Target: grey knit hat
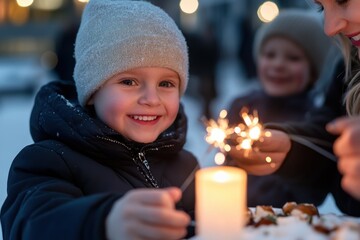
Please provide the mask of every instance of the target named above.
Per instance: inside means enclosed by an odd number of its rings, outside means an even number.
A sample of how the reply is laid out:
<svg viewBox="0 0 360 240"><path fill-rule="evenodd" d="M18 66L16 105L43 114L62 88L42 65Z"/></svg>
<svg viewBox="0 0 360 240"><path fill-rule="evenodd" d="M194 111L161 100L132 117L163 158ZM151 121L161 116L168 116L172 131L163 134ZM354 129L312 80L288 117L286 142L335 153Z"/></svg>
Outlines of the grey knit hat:
<svg viewBox="0 0 360 240"><path fill-rule="evenodd" d="M186 42L183 35L172 18L161 9L145 1L115 0L90 0L84 10L80 26L75 43L75 55L76 63L74 73L74 78L80 104L84 106L94 92L98 89L110 78L120 72L140 67L163 67L171 69L177 72L180 78L180 91L182 95L185 91L188 80L188 51Z"/></svg>
<svg viewBox="0 0 360 240"><path fill-rule="evenodd" d="M260 27L256 34L253 51L254 59L257 61L262 48L265 42L270 38L274 36L281 36L291 40L301 47L304 51L310 62L313 67L314 74L315 79L318 79L332 44L332 42L330 38L324 34L322 24L320 18L316 15L317 14L307 10L295 9L287 9L281 11L277 17L271 23L266 23Z"/></svg>

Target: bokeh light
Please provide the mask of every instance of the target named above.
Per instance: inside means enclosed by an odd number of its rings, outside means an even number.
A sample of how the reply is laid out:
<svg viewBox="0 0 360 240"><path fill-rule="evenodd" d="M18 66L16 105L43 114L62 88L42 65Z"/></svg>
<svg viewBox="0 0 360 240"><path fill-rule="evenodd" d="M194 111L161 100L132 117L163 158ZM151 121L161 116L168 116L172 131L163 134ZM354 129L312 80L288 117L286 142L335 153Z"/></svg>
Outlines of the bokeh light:
<svg viewBox="0 0 360 240"><path fill-rule="evenodd" d="M189 14L195 13L197 11L199 4L198 0L181 0L179 5L182 12Z"/></svg>
<svg viewBox="0 0 360 240"><path fill-rule="evenodd" d="M216 154L214 160L217 165L221 165L224 164L226 158L224 154L220 152L219 152L217 153Z"/></svg>
<svg viewBox="0 0 360 240"><path fill-rule="evenodd" d="M33 7L38 9L45 10L55 10L60 8L64 4L64 0L50 0L52 1L46 0L36 0L34 3Z"/></svg>
<svg viewBox="0 0 360 240"><path fill-rule="evenodd" d="M269 1L267 1L260 5L257 11L257 14L259 18L262 22L269 22L273 20L279 13L279 9L275 2Z"/></svg>
<svg viewBox="0 0 360 240"><path fill-rule="evenodd" d="M16 1L19 6L22 7L28 7L32 5L34 1L32 0L18 0Z"/></svg>

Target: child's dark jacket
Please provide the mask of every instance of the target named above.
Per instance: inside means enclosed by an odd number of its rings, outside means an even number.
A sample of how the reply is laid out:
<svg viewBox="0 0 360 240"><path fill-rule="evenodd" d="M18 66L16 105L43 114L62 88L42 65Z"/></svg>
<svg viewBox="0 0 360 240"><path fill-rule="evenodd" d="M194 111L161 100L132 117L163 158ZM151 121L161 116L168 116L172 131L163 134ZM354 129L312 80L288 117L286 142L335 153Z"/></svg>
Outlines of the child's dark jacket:
<svg viewBox="0 0 360 240"><path fill-rule="evenodd" d="M151 173L161 188L169 186L180 186L193 169L198 167L197 161L193 155L182 149L186 139L187 121L181 107L174 124L168 129L153 143L145 145L128 141L116 132L108 127L90 112L80 107L77 100L75 88L72 83L52 82L42 88L37 95L30 122L31 128L31 133L35 143L24 148L17 156L13 162L9 173L8 184L8 196L1 209L1 220L4 239L105 239L105 219L115 201L131 189L151 187L150 182L146 180L147 171L142 162L145 158L149 164ZM183 193L183 197L177 207L193 215L194 205L194 182Z"/></svg>

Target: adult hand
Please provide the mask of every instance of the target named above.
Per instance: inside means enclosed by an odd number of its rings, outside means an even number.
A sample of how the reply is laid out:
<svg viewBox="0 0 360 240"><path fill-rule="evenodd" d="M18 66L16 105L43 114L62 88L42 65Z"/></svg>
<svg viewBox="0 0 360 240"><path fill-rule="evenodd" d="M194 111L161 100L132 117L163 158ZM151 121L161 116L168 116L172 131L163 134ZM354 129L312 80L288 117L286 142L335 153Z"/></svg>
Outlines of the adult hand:
<svg viewBox="0 0 360 240"><path fill-rule="evenodd" d="M356 117L343 117L335 120L327 125L327 130L331 133L340 135L335 142L333 148L335 154L339 157L338 164L338 170L343 176L341 184L344 190L350 194L357 199L360 200L360 134L360 117L358 116Z"/></svg>
<svg viewBox="0 0 360 240"><path fill-rule="evenodd" d="M265 130L271 133L271 137L265 137L263 141L259 141L255 143L254 150L247 153L243 150L237 150L233 146L229 154L232 158L236 160L237 165L245 170L250 174L257 175L265 175L273 173L281 166L285 158L291 147L291 142L289 136L284 132L277 130ZM270 163L266 161L267 156L271 158L271 162Z"/></svg>
<svg viewBox="0 0 360 240"><path fill-rule="evenodd" d="M177 188L171 187L173 188L159 189L136 189L129 192L122 198L115 202L106 220L106 230L107 238L111 240L118 239L136 240L155 239L180 239L186 235L186 228L190 222L190 217L185 213L175 209L175 203L181 199L181 191Z"/></svg>

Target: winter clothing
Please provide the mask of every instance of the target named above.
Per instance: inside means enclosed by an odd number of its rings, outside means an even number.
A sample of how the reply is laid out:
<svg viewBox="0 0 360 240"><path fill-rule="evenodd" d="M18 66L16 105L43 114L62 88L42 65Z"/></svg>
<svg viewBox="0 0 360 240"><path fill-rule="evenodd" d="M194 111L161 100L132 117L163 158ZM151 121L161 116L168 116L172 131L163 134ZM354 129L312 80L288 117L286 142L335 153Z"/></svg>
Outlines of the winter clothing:
<svg viewBox="0 0 360 240"><path fill-rule="evenodd" d="M173 20L161 9L147 2L143 1L109 0L91 0L87 5L82 16L82 22L76 39L75 48L75 55L76 63L74 73L74 79L77 87L79 103L84 107L93 93L107 80L118 73L135 68L142 67L163 67L171 69L178 73L180 78L180 92L184 94L188 80L188 55L186 42L184 37Z"/></svg>
<svg viewBox="0 0 360 240"><path fill-rule="evenodd" d="M13 162L10 170L8 182L8 196L1 210L1 217L4 239L105 239L105 219L115 201L131 189L154 187L150 175L160 188L171 186L180 186L195 167L199 167L193 155L182 149L186 138L187 120L181 107L173 125L161 134L155 142L147 144L136 143L126 139L110 128L97 118L92 109L86 111L78 104L75 86L70 82L52 82L42 88L37 95L31 117L31 133L35 143L24 148L17 156ZM183 192L183 196L177 208L182 209L193 217L194 203L194 182ZM149 171L145 166L148 161Z"/></svg>
<svg viewBox="0 0 360 240"><path fill-rule="evenodd" d="M228 118L230 124L237 124L243 121L239 114L244 106L248 107L250 114L254 110L258 111L259 118L262 123L292 121L303 121L305 120L314 104L309 90L296 95L284 97L273 97L268 95L262 90L256 90L247 95L236 98L232 103L229 109ZM264 176L256 176L248 175L247 199L249 207L254 207L258 205L270 205L281 208L287 202L294 201L300 203L308 202L319 206L323 201L325 197L314 184L310 187L302 182L300 182L284 179L281 177L273 174Z"/></svg>
<svg viewBox="0 0 360 240"><path fill-rule="evenodd" d="M272 37L283 37L289 39L302 48L309 60L314 74L314 80L319 78L326 58L332 43L330 38L325 35L323 31L321 21L314 13L297 9L288 9L286 10L282 10L278 16L270 23L266 23L260 27L256 34L253 49L254 59L258 59L259 54L260 54L265 42Z"/></svg>

